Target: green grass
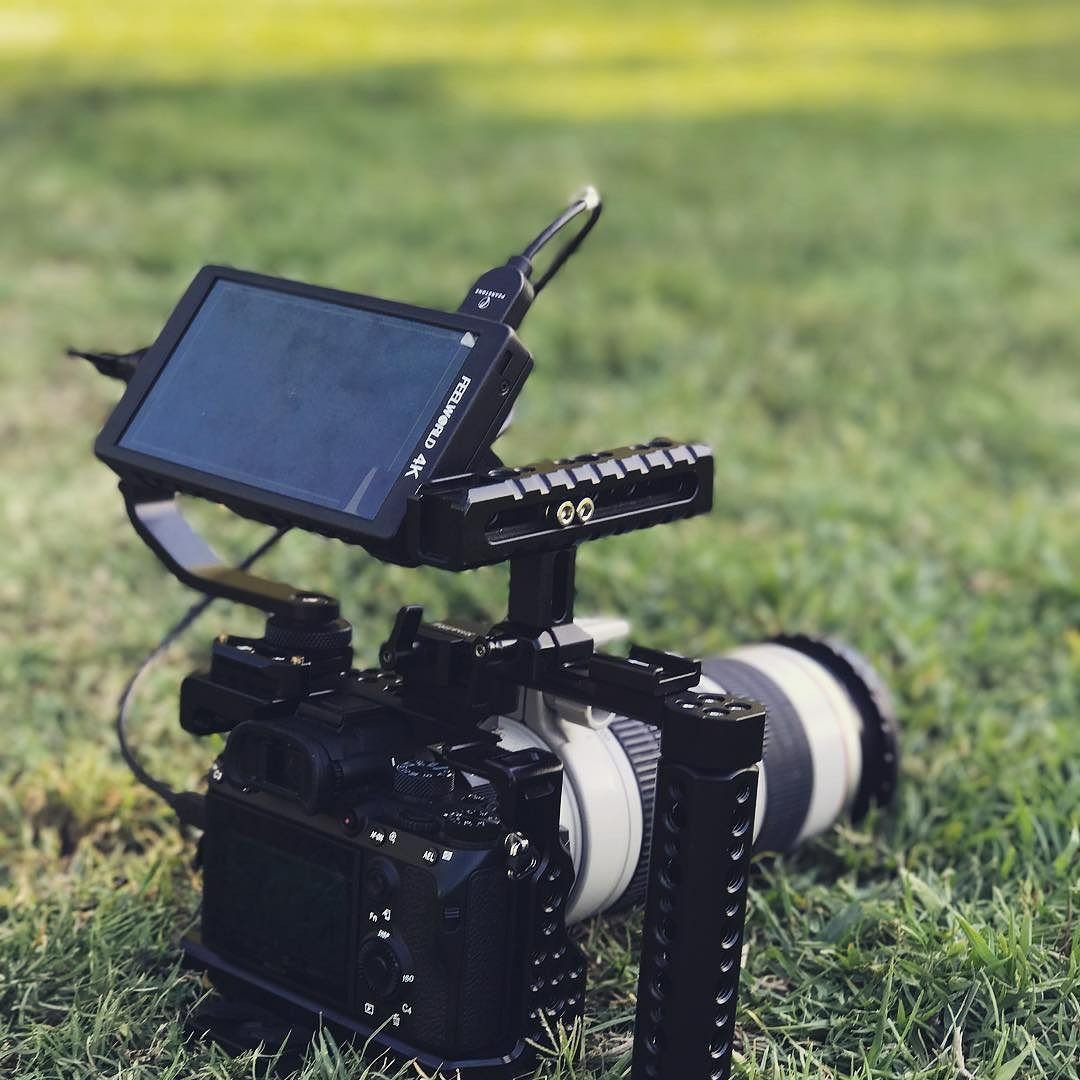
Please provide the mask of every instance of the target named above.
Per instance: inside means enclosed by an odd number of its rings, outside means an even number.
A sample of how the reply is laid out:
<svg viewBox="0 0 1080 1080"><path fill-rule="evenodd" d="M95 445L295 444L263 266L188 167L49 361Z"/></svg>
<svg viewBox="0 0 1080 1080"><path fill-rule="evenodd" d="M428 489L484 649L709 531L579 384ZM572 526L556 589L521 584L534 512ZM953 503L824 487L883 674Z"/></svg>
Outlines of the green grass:
<svg viewBox="0 0 1080 1080"><path fill-rule="evenodd" d="M117 389L61 357L65 344L134 347L151 339L197 266L213 260L435 305L453 305L476 272L515 249L580 182L595 181L609 205L595 238L529 317L524 336L538 363L502 452L512 462L662 433L706 438L718 448L717 508L710 518L594 545L580 557L581 609L631 616L639 641L703 655L783 629L841 633L871 656L896 690L904 732L903 786L894 812L834 832L787 859L759 858L752 886L737 1073L744 1078L1075 1078L1080 1048L1080 417L1080 14L1072 4L763 6L546 2L504 19L504 3L95 5L67 3L0 10L0 802L0 1074L17 1078L242 1078L259 1067L183 1041L179 1021L203 992L197 977L177 970L175 941L198 910L192 847L120 766L109 729L113 702L134 664L189 601L130 532L112 478L89 449ZM388 568L338 544L296 535L265 561L268 574L340 594L370 656L400 603L420 600L434 613L498 617L505 578L497 569L454 577ZM592 989L583 1063L564 1055L546 1073L581 1080L624 1076L631 1036L639 920L632 916L584 926ZM157 770L195 784L210 752L176 729L175 690L219 627L256 627L251 614L221 606L151 680L137 736ZM359 1075L352 1053L325 1043L310 1052L305 1080ZM203 519L239 554L260 531L210 511Z"/></svg>

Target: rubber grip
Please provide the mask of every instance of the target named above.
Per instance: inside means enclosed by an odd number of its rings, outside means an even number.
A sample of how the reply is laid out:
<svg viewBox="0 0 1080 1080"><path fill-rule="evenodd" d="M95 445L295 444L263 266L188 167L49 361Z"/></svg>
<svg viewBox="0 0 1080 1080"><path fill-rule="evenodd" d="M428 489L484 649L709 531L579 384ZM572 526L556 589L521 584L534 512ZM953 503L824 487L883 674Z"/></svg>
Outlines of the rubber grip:
<svg viewBox="0 0 1080 1080"><path fill-rule="evenodd" d="M660 760L638 994L632 1080L727 1080L730 1071L758 775L757 764L731 773L708 772L664 759Z"/></svg>

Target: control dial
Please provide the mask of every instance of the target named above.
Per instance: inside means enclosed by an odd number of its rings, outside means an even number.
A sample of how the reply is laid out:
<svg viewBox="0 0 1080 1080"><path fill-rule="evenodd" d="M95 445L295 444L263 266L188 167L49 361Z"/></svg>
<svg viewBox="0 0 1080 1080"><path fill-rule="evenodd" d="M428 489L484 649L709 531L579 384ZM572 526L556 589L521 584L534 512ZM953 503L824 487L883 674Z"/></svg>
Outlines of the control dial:
<svg viewBox="0 0 1080 1080"><path fill-rule="evenodd" d="M455 783L455 775L452 769L443 763L418 760L406 760L398 763L395 769L393 787L395 794L408 798L429 802L446 800L453 794Z"/></svg>
<svg viewBox="0 0 1080 1080"><path fill-rule="evenodd" d="M442 825L444 833L453 838L471 842L488 841L497 836L503 829L503 825L496 816L466 807L453 807L442 812Z"/></svg>
<svg viewBox="0 0 1080 1080"><path fill-rule="evenodd" d="M370 936L361 943L358 955L358 970L362 993L380 1001L385 1001L394 997L401 990L404 968L399 951L390 940Z"/></svg>

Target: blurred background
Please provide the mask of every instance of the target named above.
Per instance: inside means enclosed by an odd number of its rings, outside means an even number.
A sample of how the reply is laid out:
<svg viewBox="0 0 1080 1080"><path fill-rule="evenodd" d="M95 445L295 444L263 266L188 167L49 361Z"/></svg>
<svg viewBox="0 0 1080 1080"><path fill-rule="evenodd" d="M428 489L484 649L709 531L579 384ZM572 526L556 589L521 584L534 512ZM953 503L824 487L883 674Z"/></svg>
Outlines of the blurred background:
<svg viewBox="0 0 1080 1080"><path fill-rule="evenodd" d="M135 664L191 600L132 534L112 477L90 448L119 388L63 355L66 345L124 350L150 343L195 270L212 261L450 309L479 272L520 248L585 181L598 185L607 204L598 232L531 312L521 334L538 361L500 452L511 463L664 435L708 439L718 450L717 510L708 518L589 546L579 562L580 609L627 615L640 642L700 655L786 629L838 633L866 651L896 688L905 740L903 788L895 813L834 832L791 859L760 858L754 879L737 1064L740 1077L1072 1077L1078 1050L1080 714L1080 7L1067 3L506 3L479 0L0 3L0 867L0 1072L10 1076L239 1077L254 1067L184 1043L177 1021L201 993L197 977L176 970L174 943L197 909L192 846L119 764L110 729L114 701ZM295 535L265 561L268 575L337 593L371 657L399 603L422 602L434 613L497 618L506 577L497 569L456 576L384 567L336 543ZM593 988L584 1066L556 1055L546 1072L591 1079L624 1075L631 1035L638 923L632 916L586 927ZM194 785L212 752L177 730L176 688L218 629L255 629L251 614L218 604L170 655L146 693L135 739L158 771ZM262 531L208 507L200 518L225 549L240 555ZM326 1042L312 1053L304 1076L348 1076L356 1061Z"/></svg>

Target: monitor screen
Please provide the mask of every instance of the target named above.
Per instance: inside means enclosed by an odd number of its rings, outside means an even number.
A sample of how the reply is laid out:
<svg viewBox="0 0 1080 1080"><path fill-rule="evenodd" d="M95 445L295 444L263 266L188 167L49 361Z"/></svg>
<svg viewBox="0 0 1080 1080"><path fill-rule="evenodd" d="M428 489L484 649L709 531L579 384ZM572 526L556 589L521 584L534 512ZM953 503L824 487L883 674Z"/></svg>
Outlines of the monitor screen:
<svg viewBox="0 0 1080 1080"><path fill-rule="evenodd" d="M469 332L221 278L214 283L120 438L120 447L192 469L373 521L451 392L477 339Z"/></svg>

